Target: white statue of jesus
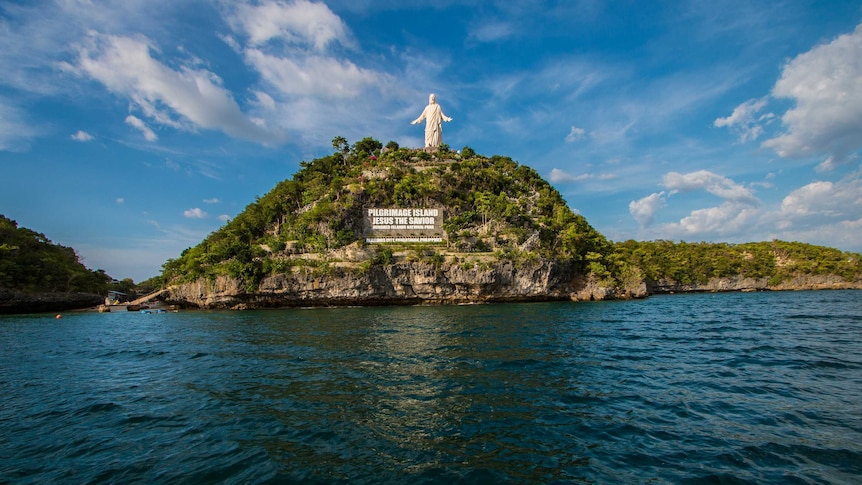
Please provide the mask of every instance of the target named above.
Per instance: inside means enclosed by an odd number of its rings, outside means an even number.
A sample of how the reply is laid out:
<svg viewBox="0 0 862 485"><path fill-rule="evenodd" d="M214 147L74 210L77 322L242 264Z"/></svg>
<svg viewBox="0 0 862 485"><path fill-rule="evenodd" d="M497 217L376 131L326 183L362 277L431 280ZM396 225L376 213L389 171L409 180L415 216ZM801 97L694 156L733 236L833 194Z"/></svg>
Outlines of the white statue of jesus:
<svg viewBox="0 0 862 485"><path fill-rule="evenodd" d="M426 120L425 135L425 148L437 148L442 142L442 121L451 122L452 118L448 117L442 112L442 108L437 104L435 94L431 93L429 97L429 103L425 108L419 118L411 122L411 124L418 124L424 119Z"/></svg>

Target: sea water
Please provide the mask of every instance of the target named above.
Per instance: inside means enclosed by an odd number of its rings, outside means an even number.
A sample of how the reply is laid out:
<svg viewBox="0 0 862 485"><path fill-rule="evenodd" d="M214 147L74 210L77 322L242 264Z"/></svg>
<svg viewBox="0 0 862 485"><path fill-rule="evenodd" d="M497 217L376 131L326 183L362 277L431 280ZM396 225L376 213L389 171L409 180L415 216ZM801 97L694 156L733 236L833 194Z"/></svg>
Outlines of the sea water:
<svg viewBox="0 0 862 485"><path fill-rule="evenodd" d="M0 317L0 483L556 483L859 483L862 479L862 291L667 295L636 301L251 311L241 312L192 311L162 314L120 313L73 313Z"/></svg>

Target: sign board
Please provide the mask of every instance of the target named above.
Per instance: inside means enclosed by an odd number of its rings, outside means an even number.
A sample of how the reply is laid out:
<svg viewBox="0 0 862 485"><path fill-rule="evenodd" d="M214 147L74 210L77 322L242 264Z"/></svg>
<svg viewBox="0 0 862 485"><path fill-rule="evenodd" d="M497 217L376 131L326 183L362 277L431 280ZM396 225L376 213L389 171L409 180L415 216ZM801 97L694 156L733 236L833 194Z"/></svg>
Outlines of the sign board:
<svg viewBox="0 0 862 485"><path fill-rule="evenodd" d="M444 233L443 226L444 209L434 208L367 208L365 212L365 228L366 242L371 243L396 242L442 242Z"/></svg>

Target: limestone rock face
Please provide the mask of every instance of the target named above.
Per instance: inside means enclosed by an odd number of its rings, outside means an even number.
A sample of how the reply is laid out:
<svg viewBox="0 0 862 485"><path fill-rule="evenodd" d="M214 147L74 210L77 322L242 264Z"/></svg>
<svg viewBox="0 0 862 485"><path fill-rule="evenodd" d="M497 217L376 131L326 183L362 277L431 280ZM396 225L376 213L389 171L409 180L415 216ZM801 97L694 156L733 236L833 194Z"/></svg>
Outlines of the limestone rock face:
<svg viewBox="0 0 862 485"><path fill-rule="evenodd" d="M253 291L248 291L239 280L223 276L214 281L202 280L173 287L165 297L166 302L193 307L241 309L272 307L419 304L446 304L515 301L594 300L632 296L646 297L645 291L641 294L620 294L595 282L587 282L568 265L544 260L520 265L505 261L484 268L442 264L438 265L420 262L405 262L382 266L371 266L366 272L348 271L337 268L326 274L307 272L282 273L264 278Z"/></svg>
<svg viewBox="0 0 862 485"><path fill-rule="evenodd" d="M325 274L302 271L267 276L250 292L239 279L221 276L212 281L204 279L171 287L164 297L165 302L188 307L215 309L245 309L291 307L400 305L569 300L586 301L644 298L651 294L699 292L834 289L862 288L862 281L845 281L835 275L801 276L771 286L766 278L750 278L742 277L714 278L703 284L683 284L673 281L648 282L634 281L623 287L606 285L592 277L584 277L567 265L552 261L543 260L519 266L507 260L484 268L442 264L438 265L420 262L405 262L382 266L372 266L365 273L337 268Z"/></svg>
<svg viewBox="0 0 862 485"><path fill-rule="evenodd" d="M711 278L707 283L703 284L696 283L692 284L683 284L670 280L665 280L648 284L650 294L673 293L697 292L740 291L750 291L765 290L769 288L767 278L748 278L740 276L732 276L734 277L716 278Z"/></svg>
<svg viewBox="0 0 862 485"><path fill-rule="evenodd" d="M681 284L674 281L667 280L646 284L649 294L699 292L748 291L762 291L771 290L778 291L801 290L846 289L862 289L862 280L848 281L837 275L798 275L785 280L778 284L770 284L768 278L754 278L738 276L719 278L711 278L706 284Z"/></svg>
<svg viewBox="0 0 862 485"><path fill-rule="evenodd" d="M571 295L571 299L575 301L598 301L616 299L633 299L646 298L648 295L648 288L644 281L640 280L626 283L625 285L617 287L606 285L599 281L595 277L591 276L584 280L582 284L578 285L578 289Z"/></svg>
<svg viewBox="0 0 862 485"><path fill-rule="evenodd" d="M777 290L810 290L833 289L862 289L862 280L848 281L837 275L803 275L792 278L777 285L771 288Z"/></svg>

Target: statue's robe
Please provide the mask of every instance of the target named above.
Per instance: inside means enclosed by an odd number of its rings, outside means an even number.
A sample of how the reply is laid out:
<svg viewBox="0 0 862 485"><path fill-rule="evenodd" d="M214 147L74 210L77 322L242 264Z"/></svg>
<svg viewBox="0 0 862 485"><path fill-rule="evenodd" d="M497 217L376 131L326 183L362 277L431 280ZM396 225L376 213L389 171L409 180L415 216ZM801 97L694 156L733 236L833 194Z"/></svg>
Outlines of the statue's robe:
<svg viewBox="0 0 862 485"><path fill-rule="evenodd" d="M430 103L425 108L419 118L414 121L414 123L422 122L423 118L426 122L425 131L425 146L437 148L442 142L442 122L447 119L439 104L435 103Z"/></svg>

